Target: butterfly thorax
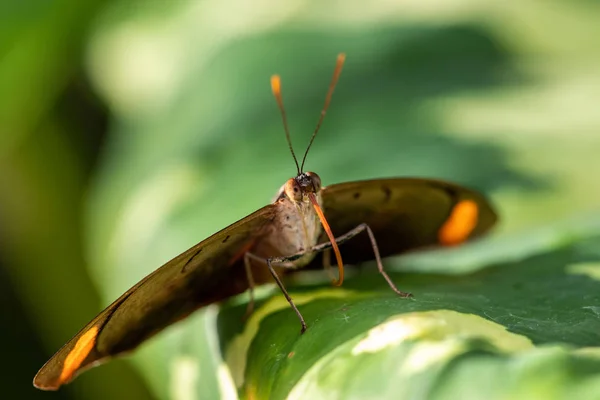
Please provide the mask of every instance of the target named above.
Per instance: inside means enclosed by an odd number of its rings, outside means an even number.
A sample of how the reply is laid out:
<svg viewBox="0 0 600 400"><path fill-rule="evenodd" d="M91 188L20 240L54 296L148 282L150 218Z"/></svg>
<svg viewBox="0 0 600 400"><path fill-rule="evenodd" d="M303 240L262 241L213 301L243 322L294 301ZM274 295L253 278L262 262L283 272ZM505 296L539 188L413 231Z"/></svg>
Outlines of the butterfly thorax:
<svg viewBox="0 0 600 400"><path fill-rule="evenodd" d="M278 210L272 226L264 240L265 244L278 254L274 256L287 256L304 252L310 249L316 245L322 232L322 227L318 217L312 205L309 201L299 203L288 199L282 199L277 202ZM301 267L309 263L315 257L314 253L308 252L302 257L292 262L297 267ZM316 196L320 206L322 202L320 194Z"/></svg>
<svg viewBox="0 0 600 400"><path fill-rule="evenodd" d="M254 249L254 253L260 257L267 258L286 256L307 252L304 256L292 262L294 266L299 267L305 266L314 258L315 254L307 251L317 244L322 232L322 226L314 207L308 196L313 196L320 208L322 206L321 187L320 178L315 173L307 172L290 179L282 187L274 200L274 204L277 208L274 219Z"/></svg>

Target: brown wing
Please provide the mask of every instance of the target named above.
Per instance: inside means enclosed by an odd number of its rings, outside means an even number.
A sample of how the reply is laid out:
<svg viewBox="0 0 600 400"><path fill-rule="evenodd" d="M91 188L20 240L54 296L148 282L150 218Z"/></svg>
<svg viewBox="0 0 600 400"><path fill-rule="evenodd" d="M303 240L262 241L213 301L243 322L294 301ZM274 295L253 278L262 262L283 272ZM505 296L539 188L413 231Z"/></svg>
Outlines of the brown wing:
<svg viewBox="0 0 600 400"><path fill-rule="evenodd" d="M426 246L455 244L482 234L489 230L497 220L496 214L489 203L482 194L455 184L436 180L409 178L391 178L334 184L324 188L322 192L324 213L335 236L341 235L362 223L367 223L373 231L382 256L387 256ZM361 234L341 247L344 263L356 263L373 259L373 251L366 234Z"/></svg>
<svg viewBox="0 0 600 400"><path fill-rule="evenodd" d="M201 307L245 291L248 286L240 257L260 235L265 227L275 217L275 206L271 204L257 211L206 239L170 261L143 279L103 311L57 352L40 370L34 379L34 386L46 390L55 390L72 379L83 370L98 364L109 357L131 350L149 337Z"/></svg>

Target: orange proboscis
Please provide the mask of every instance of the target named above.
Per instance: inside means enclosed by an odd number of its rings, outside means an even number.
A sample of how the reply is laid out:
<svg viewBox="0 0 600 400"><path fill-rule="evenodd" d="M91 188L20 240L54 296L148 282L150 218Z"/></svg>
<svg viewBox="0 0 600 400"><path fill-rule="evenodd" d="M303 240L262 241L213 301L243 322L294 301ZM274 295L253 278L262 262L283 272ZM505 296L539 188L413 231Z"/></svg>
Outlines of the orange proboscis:
<svg viewBox="0 0 600 400"><path fill-rule="evenodd" d="M61 384L68 382L92 350L95 344L99 330L98 326L93 326L80 337L73 348L69 353L65 359L59 380Z"/></svg>
<svg viewBox="0 0 600 400"><path fill-rule="evenodd" d="M459 244L465 241L476 227L478 222L478 215L479 213L478 206L473 200L463 200L455 205L450 215L438 232L438 238L440 243L444 245L454 245Z"/></svg>
<svg viewBox="0 0 600 400"><path fill-rule="evenodd" d="M336 258L338 265L339 277L337 280L333 279L333 285L337 286L341 286L343 282L344 278L344 274L343 263L340 251L334 236L326 219L322 210L317 201L316 197L314 193L308 193L308 196L318 216L325 231L328 236L333 248Z"/></svg>

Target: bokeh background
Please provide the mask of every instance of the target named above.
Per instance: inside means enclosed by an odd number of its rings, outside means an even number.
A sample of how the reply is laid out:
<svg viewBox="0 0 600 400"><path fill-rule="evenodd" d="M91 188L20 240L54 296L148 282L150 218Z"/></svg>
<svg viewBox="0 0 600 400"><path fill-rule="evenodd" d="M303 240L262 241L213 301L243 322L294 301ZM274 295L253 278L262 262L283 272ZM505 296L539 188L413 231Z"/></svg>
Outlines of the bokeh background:
<svg viewBox="0 0 600 400"><path fill-rule="evenodd" d="M188 0L173 1L95 0L17 1L0 2L0 340L3 356L0 368L1 398L120 399L177 397L177 390L165 380L161 361L173 346L195 346L208 357L215 351L210 331L195 317L187 324L198 324L197 337L174 327L163 335L176 338L164 346L155 340L132 358L116 361L85 375L57 394L42 393L30 386L34 374L48 357L100 310L139 279L176 254L268 202L280 185L295 172L269 85L270 74L282 74L283 92L296 151L302 153L318 117L338 52L347 52L347 60L327 118L307 160L308 168L321 174L324 184L386 176L426 176L453 180L486 192L498 207L503 220L495 235L511 238L560 224L584 230L600 217L600 3L588 0L432 1L294 1ZM216 380L206 379L207 393L216 390Z"/></svg>

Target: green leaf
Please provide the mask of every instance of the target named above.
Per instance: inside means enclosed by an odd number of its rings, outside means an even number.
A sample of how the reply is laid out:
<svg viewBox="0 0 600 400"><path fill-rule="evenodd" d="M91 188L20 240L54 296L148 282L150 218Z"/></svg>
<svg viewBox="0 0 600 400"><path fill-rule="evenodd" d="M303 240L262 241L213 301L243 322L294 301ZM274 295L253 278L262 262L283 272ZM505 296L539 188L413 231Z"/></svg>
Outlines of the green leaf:
<svg viewBox="0 0 600 400"><path fill-rule="evenodd" d="M276 292L262 304L240 332L239 327L244 304L225 307L219 316L223 352L238 389L246 398L441 398L529 398L562 399L574 394L597 394L600 378L600 241L597 236L515 262L494 264L474 273L459 275L426 274L393 272L392 277L402 289L414 293L413 299L398 298L379 275L363 270L340 289L324 286L292 286L290 292L310 327L304 335L299 334L300 324L281 294ZM508 377L507 381L497 382L498 375Z"/></svg>

